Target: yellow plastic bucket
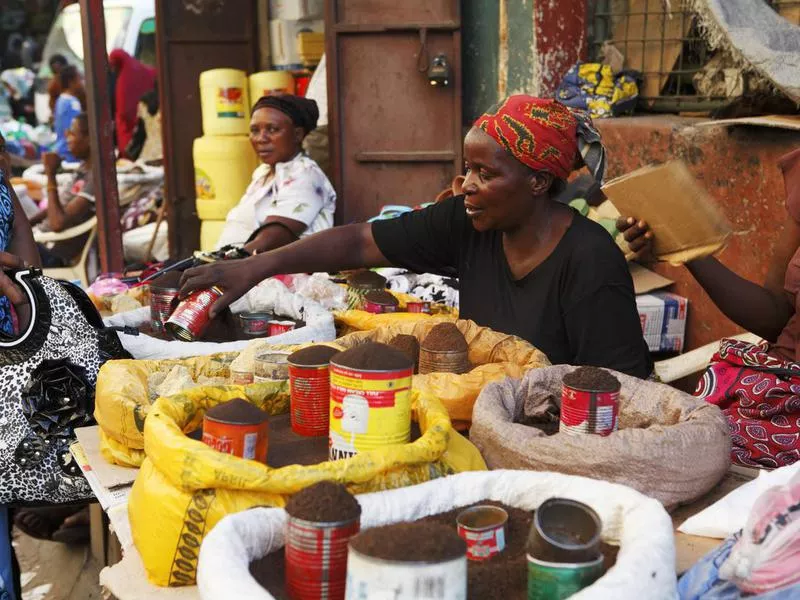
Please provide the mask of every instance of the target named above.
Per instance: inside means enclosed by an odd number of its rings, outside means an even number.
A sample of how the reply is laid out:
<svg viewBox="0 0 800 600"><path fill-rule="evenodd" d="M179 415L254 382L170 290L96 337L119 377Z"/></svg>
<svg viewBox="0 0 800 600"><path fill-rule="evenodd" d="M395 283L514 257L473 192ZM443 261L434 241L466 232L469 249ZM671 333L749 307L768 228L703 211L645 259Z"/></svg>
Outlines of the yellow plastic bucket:
<svg viewBox="0 0 800 600"><path fill-rule="evenodd" d="M294 76L288 71L265 71L252 74L249 78L249 83L250 97L253 104L258 101L261 97L278 93L295 94L295 83Z"/></svg>
<svg viewBox="0 0 800 600"><path fill-rule="evenodd" d="M246 135L249 130L250 103L247 77L244 71L233 69L213 69L202 73L199 78L203 131L205 135Z"/></svg>
<svg viewBox="0 0 800 600"><path fill-rule="evenodd" d="M217 214L201 214L202 206L209 204L212 200L220 206L219 211L225 213L238 203L249 185L254 171L259 162L247 136L204 136L193 141L193 156L195 176L195 186L198 214L201 219L225 219Z"/></svg>
<svg viewBox="0 0 800 600"><path fill-rule="evenodd" d="M215 250L218 241L222 233L225 224L224 220L206 220L201 221L200 234L200 250L204 252Z"/></svg>

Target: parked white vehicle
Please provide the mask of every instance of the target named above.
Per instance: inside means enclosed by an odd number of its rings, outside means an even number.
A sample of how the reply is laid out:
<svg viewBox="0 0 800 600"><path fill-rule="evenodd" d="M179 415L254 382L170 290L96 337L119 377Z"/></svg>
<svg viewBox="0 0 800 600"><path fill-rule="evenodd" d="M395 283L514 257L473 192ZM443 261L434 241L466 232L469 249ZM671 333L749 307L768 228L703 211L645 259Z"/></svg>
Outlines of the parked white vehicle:
<svg viewBox="0 0 800 600"><path fill-rule="evenodd" d="M155 0L104 0L104 10L107 52L119 47L144 63L155 66L156 58L155 23ZM80 9L79 4L71 4L62 9L51 27L43 53L41 65L35 83L35 107L37 120L41 123L47 122L50 117L49 100L47 89L52 74L49 63L51 57L59 53L83 72L84 53Z"/></svg>

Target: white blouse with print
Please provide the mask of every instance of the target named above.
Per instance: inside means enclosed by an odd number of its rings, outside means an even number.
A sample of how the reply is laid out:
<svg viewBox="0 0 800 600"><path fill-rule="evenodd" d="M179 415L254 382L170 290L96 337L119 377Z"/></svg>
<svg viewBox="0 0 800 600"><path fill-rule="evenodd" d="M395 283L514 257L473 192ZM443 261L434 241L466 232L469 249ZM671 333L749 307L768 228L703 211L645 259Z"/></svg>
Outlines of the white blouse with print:
<svg viewBox="0 0 800 600"><path fill-rule="evenodd" d="M275 168L275 176L266 183L271 167L263 163L254 172L251 182L239 203L228 213L225 226L217 244L218 248L231 244L243 244L271 216L284 217L304 223L307 227L301 237L332 227L336 201L336 194L329 180L316 162L301 152L287 163L278 163Z"/></svg>

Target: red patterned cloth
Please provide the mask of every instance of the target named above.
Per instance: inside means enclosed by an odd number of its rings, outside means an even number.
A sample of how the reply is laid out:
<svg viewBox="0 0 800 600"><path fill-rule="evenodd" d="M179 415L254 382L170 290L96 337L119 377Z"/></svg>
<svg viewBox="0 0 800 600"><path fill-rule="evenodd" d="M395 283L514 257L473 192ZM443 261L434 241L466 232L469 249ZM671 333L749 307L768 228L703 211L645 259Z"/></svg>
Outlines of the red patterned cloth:
<svg viewBox="0 0 800 600"><path fill-rule="evenodd" d="M732 462L751 467L775 468L791 464L800 460L800 364L779 359L769 354L767 344L755 345L727 338L721 342L720 350L712 359L712 363L699 382L695 395L721 408L728 419L732 441Z"/></svg>

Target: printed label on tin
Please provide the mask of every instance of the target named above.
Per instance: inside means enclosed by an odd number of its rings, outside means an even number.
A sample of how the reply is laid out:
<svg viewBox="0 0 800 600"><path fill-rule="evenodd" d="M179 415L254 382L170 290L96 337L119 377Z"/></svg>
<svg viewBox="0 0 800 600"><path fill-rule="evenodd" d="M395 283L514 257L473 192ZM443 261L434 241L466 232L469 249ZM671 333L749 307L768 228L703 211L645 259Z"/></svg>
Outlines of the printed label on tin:
<svg viewBox="0 0 800 600"><path fill-rule="evenodd" d="M348 555L347 568L346 600L465 600L467 591L467 564L466 557L435 564L403 563L394 563L372 559L351 550Z"/></svg>
<svg viewBox="0 0 800 600"><path fill-rule="evenodd" d="M411 412L410 401L411 372L375 373L355 372L331 364L330 411L330 429L329 442L331 460L337 460L333 456L353 455L359 452L387 445L405 443L409 440Z"/></svg>
<svg viewBox="0 0 800 600"><path fill-rule="evenodd" d="M467 545L467 554L470 559L481 560L489 558L499 553L505 548L504 529L502 525L497 528L485 531L472 531L463 527L459 527L459 534L465 541Z"/></svg>
<svg viewBox="0 0 800 600"><path fill-rule="evenodd" d="M244 435L243 458L250 459L255 459L256 455L256 450L258 435L257 433L249 433Z"/></svg>
<svg viewBox="0 0 800 600"><path fill-rule="evenodd" d="M203 433L202 441L205 444L221 453L230 454L234 454L233 443L232 439L227 437L220 437L214 436L208 433Z"/></svg>
<svg viewBox="0 0 800 600"><path fill-rule="evenodd" d="M216 107L217 117L222 118L244 118L244 97L243 88L233 87L227 88L218 88Z"/></svg>

